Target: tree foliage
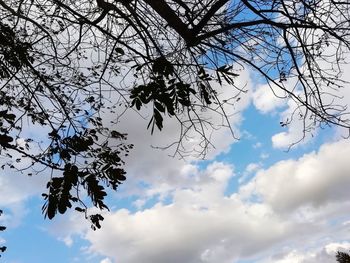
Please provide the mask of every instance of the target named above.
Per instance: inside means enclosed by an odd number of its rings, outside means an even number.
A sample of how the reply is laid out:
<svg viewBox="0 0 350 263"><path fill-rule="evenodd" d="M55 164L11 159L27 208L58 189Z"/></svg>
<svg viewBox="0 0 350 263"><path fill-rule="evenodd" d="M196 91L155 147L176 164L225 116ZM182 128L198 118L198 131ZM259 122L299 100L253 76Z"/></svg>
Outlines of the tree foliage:
<svg viewBox="0 0 350 263"><path fill-rule="evenodd" d="M246 91L235 86L235 79L243 68L254 69L274 90L279 89L284 92L283 98L294 100L298 108L289 119L298 118L304 121L304 132L324 124L332 124L349 128L348 112L345 106L333 102L344 82L339 77L350 46L349 2L345 1L323 0L190 0L0 0L0 138L1 154L7 155L10 168L18 169L16 163L27 157L32 164L21 172L38 166L50 173L52 178L48 183L43 212L50 219L74 206L76 210L85 213L95 227L100 227L101 215L88 215L84 197L79 194L83 188L93 204L100 209L107 209L104 199L106 186L115 190L125 178L122 158L133 147L125 142L126 135L115 130L103 121L102 116L107 111L114 112L118 116L128 109L140 110L147 107L152 112L148 125L151 131L163 129L163 120L167 117L177 118L180 126L177 153L182 155L181 141L193 130L199 134L205 151L210 141L208 130L213 124L199 113L204 109L212 110L222 115L230 128L229 120L223 108L224 104L232 104L236 95ZM220 89L214 89L212 83L229 83L232 87L232 97L219 100ZM41 128L47 135L45 140L35 138L28 130Z"/></svg>
<svg viewBox="0 0 350 263"><path fill-rule="evenodd" d="M6 251L7 247L5 246L1 246L0 249L0 253L2 253ZM5 226L4 226L0 226L0 232L1 232L7 229L6 228ZM0 216L1 216L3 212L1 209L0 212ZM1 258L1 254L0 256Z"/></svg>
<svg viewBox="0 0 350 263"><path fill-rule="evenodd" d="M350 255L347 253L338 251L336 255L336 258L337 262L342 263L350 263Z"/></svg>

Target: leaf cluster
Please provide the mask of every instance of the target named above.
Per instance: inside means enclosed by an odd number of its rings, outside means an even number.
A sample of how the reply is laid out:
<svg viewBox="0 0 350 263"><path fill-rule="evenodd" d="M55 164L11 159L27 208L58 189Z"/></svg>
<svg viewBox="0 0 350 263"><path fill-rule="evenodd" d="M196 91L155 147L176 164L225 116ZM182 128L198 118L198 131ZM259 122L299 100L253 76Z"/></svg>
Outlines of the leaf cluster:
<svg viewBox="0 0 350 263"><path fill-rule="evenodd" d="M350 255L347 253L339 251L337 251L336 256L336 258L337 262L342 263L350 263Z"/></svg>
<svg viewBox="0 0 350 263"><path fill-rule="evenodd" d="M17 35L9 25L0 22L0 56L1 60L0 65L0 79L5 78L9 78L12 74L11 70L18 71L24 65L29 61L33 63L33 59L30 55L29 52L31 48L31 44L18 39Z"/></svg>
<svg viewBox="0 0 350 263"><path fill-rule="evenodd" d="M61 167L60 163L65 163L62 172L62 176L56 176L51 178L47 185L48 193L44 193L43 196L46 201L42 209L45 215L51 220L57 213L64 214L75 203L75 210L84 213L86 218L91 221L93 229L100 228L99 221L104 219L101 215L96 215L92 216L87 213L87 206L81 192L84 189L93 206L102 209L108 209L104 199L107 194L104 186L109 187L114 190L126 179L125 174L125 170L121 167L124 163L120 157L127 155L129 151L134 146L120 143L112 147L108 140L99 145L95 142L99 141L98 132L94 129L87 129L84 134L79 135L77 134L63 138L54 130L49 133L49 137L53 140L52 145L45 157L47 162L54 167ZM113 130L109 132L110 136L108 138L116 140L125 140L125 135Z"/></svg>
<svg viewBox="0 0 350 263"><path fill-rule="evenodd" d="M170 118L181 114L186 109L190 109L194 105L199 93L203 104L211 105L216 93L211 88L208 81L212 80L203 67L200 67L197 76L197 80L195 83L185 82L176 74L175 66L164 57L159 57L152 63L152 70L150 74L150 81L146 84L144 84L133 87L130 97L131 101L130 106L140 110L142 106L151 103L153 106L153 114L148 124L147 128L151 128L151 133L153 133L155 125L161 131L163 127L163 115L168 115ZM220 72L228 79L227 75L228 70L221 69ZM140 66L137 70L141 70Z"/></svg>

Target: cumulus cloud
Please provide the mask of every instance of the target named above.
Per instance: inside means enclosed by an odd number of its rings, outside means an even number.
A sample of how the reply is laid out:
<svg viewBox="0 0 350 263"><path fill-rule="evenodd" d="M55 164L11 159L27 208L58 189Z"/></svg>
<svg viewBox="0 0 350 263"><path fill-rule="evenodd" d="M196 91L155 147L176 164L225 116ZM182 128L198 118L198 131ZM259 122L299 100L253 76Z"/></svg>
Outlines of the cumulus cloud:
<svg viewBox="0 0 350 263"><path fill-rule="evenodd" d="M238 179L239 183L243 183L249 176L255 172L261 167L261 163L251 163L247 165L244 172L243 171L243 175Z"/></svg>
<svg viewBox="0 0 350 263"><path fill-rule="evenodd" d="M142 262L231 262L241 256L248 256L253 251L258 252L264 250L273 243L281 241L299 230L289 228L289 223L285 222L271 212L270 208L260 204L245 204L235 197L224 197L224 191L229 178L233 176L232 168L221 163L215 163L207 168L204 172L207 176L200 177L205 179L198 181L198 187L175 189L172 205L165 205L158 203L154 207L133 213L125 209L119 210L107 217L103 228L99 231L87 233L86 237L91 243L90 252L98 252L111 258L118 262L132 263L137 262L142 258Z"/></svg>
<svg viewBox="0 0 350 263"><path fill-rule="evenodd" d="M164 196L174 188L179 187L183 185L190 186L192 182L189 175L196 169L193 164L205 147L209 150L206 154L206 159L212 159L219 154L229 150L230 146L237 140L228 128L223 126L227 125L226 120L223 115L211 110L202 111L198 108L198 113L204 121L202 124L206 132L206 136L210 141L210 145L205 145L201 136L194 130L189 131L184 137L180 138L180 124L176 118L164 118L164 129L159 133L156 129L153 134L146 128L151 115L146 107L139 112L132 110L127 110L122 116L117 116L106 113L103 118L107 126L111 120L117 123L113 127L119 131L128 134L128 142L135 145L128 158L126 158L127 182L121 188L123 192L118 192L118 196L124 193L128 195L132 194L143 195L135 205L141 208L146 198L157 195ZM234 132L237 137L240 133L239 128L243 120L242 115L244 110L249 106L251 98L250 93L251 87L246 83L250 83L248 71L242 71L240 77L236 80L235 85L243 89L243 87L249 92L243 93L238 97L232 98L235 95L242 93L230 85L225 84L219 87L218 83L213 83L214 87L218 92L218 96L220 100L226 100L223 106ZM185 159L181 159L179 155L174 158L171 156L176 150L177 145L184 151ZM166 146L172 146L165 150L158 149ZM145 185L150 186L146 190ZM207 124L210 122L213 126Z"/></svg>
<svg viewBox="0 0 350 263"><path fill-rule="evenodd" d="M349 116L348 106L350 103L350 91L349 87L350 79L350 75L346 73L350 71L350 57L348 52L344 50L343 59L342 61L337 61L337 69L330 69L329 65L329 61L320 58L316 58L319 67L326 77L327 74L335 74L335 70L338 75L334 77L338 85L342 85L340 88L332 84L325 86L325 84L319 84L318 88L320 92L323 106L326 110L328 114L333 114L349 125L350 121ZM310 118L304 109L299 107L292 99L288 99L286 109L279 113L280 119L283 122L289 124L284 128L287 129L272 136L272 143L275 148L287 148L291 146L299 146L308 142L318 133L319 127L313 123L313 118ZM346 127L337 126L333 128L336 130L333 140L337 140L349 136L349 129ZM334 58L339 50L336 46L330 45L322 53L324 58ZM260 106L262 112L273 112L273 110L269 111L269 106L267 102L265 106L266 107ZM290 90L295 90L295 83L289 83L287 82L285 86ZM303 97L303 91L296 89L295 94ZM267 97L270 95L262 95Z"/></svg>
<svg viewBox="0 0 350 263"><path fill-rule="evenodd" d="M44 167L38 164L33 166L32 161L28 158L23 157L22 154L9 150L0 149L2 154L0 157L0 193L2 198L0 200L0 208L4 210L4 214L1 218L6 226L11 228L20 225L22 220L28 212L29 210L25 203L29 198L35 196L40 196L40 194L46 191L46 184L50 178L50 175ZM28 123L23 122L22 126L23 130L20 135L24 137L16 139L16 143L20 146L24 147L24 138L31 138L35 139L35 142L45 141L48 130L47 126L42 128L35 126L33 127ZM30 153L35 155L37 153L41 151L39 145L35 143L30 143ZM11 164L13 168L9 168ZM27 175L31 173L31 177Z"/></svg>
<svg viewBox="0 0 350 263"><path fill-rule="evenodd" d="M112 261L108 258L106 258L102 260L101 259L100 263L112 263Z"/></svg>
<svg viewBox="0 0 350 263"><path fill-rule="evenodd" d="M287 102L287 108L279 114L284 131L278 133L273 135L271 139L274 148L285 149L291 146L300 146L310 141L317 133L317 129L312 129L312 121L306 113L305 109L298 107L297 103L290 98Z"/></svg>
<svg viewBox="0 0 350 263"><path fill-rule="evenodd" d="M105 256L101 263L117 262L132 263L141 262L187 262L191 263L210 262L233 262L246 258L268 258L272 262L317 262L326 263L327 258L331 257L329 241L350 237L344 230L348 227L345 223L330 227L331 222L343 220L350 205L347 201L347 190L350 184L349 174L350 168L346 158L350 153L350 145L346 140L322 146L318 152L310 153L297 160L287 160L277 163L265 170L258 164L249 164L245 172L251 176L256 173L251 180L240 186L239 192L229 196L225 195L229 181L235 176L234 167L223 163L215 162L202 171L195 162L191 163L167 157L170 151L149 150L151 145L167 145L177 139L179 125L173 120L166 120L164 131L153 136L146 130L147 122L134 111L129 111L118 119L117 130L129 134L129 142L137 146L127 160L128 180L123 193L127 195L134 194L139 198L134 202L140 211L135 212L125 209L115 210L105 216L102 229L94 232L87 230L87 225L80 224L84 219L75 214L69 214L69 221L56 220L53 226L66 245L72 245L72 234L78 234L90 242L88 252ZM11 199L3 201L8 205L21 202L37 192L38 186L31 187L32 180L23 181L23 191L18 190L18 182L2 180L0 183L1 191L13 191ZM211 152L210 159L228 148L235 140L226 129L213 132L211 139L217 149ZM237 132L242 119L241 113L250 103L249 94L233 106L226 105L231 121ZM260 91L256 91L254 104L263 112L272 112L275 108L268 105L271 94L258 100ZM275 137L275 146L282 147L296 139L294 131L288 130L285 138ZM296 250L292 247L300 248L306 242L316 247L325 237L328 243L321 242L325 248L318 251L309 252ZM191 150L198 150L198 138L192 135L188 138L187 146ZM147 198L160 194L160 197L154 207L144 208ZM208 113L207 117L222 125L222 116ZM223 87L222 96L226 97L230 87ZM103 121L112 120L114 116L106 115ZM166 205L162 200L162 196L171 199ZM140 187L136 187L141 181L146 183ZM285 251L284 246L290 248L289 252ZM276 254L272 259L268 254ZM295 126L296 131L301 127Z"/></svg>
<svg viewBox="0 0 350 263"><path fill-rule="evenodd" d="M241 259L250 259L256 262L328 263L330 258L334 258L334 247L337 242L350 238L345 220L350 204L347 200L347 192L350 182L348 176L350 169L347 159L350 149L348 141L341 141L322 146L319 151L307 154L297 160L288 160L276 163L266 170L260 169L250 181L240 187L240 191L230 196L224 195L229 180L235 175L234 167L221 163L215 162L204 170L190 169L188 174L195 183L179 187L173 187L170 205L159 202L153 206L133 213L126 209L121 209L105 215L104 227L99 231L88 231L83 235L90 243L88 251L106 256L115 262L135 263L141 261L146 262L188 262L192 263L209 262L236 262Z"/></svg>
<svg viewBox="0 0 350 263"><path fill-rule="evenodd" d="M335 259L335 257L328 254L323 250L319 251L318 253L316 252L305 252L305 251L298 253L299 252L295 250L291 252L278 259L269 259L269 261L265 261L265 262L276 263L334 263Z"/></svg>
<svg viewBox="0 0 350 263"><path fill-rule="evenodd" d="M271 87L270 85L266 84L265 85L261 85L257 87L252 96L254 106L261 112L265 114L268 113L274 112L278 109L286 105L285 96L284 92L280 89L277 87Z"/></svg>
<svg viewBox="0 0 350 263"><path fill-rule="evenodd" d="M301 248L298 250L294 249L294 250L279 254L274 255L271 257L258 262L261 263L265 262L268 263L334 263L336 260L336 255L337 251L343 251L348 252L350 246L350 242L335 242L327 243L327 242L322 246L310 249L309 251L304 251L306 250Z"/></svg>
<svg viewBox="0 0 350 263"><path fill-rule="evenodd" d="M348 165L348 157L350 154L350 143L346 140L342 140L336 143L323 145L318 152L314 152L305 155L301 158L297 160L287 160L279 162L266 170L260 170L253 181L241 188L241 193L252 195L254 194L260 197L264 203L267 203L277 210L282 210L289 211L307 204L317 207L329 202L343 201L348 199L348 188L350 184L350 165Z"/></svg>
<svg viewBox="0 0 350 263"><path fill-rule="evenodd" d="M46 190L45 186L49 176L44 174L34 175L30 177L25 173L22 174L19 172L5 168L2 175L0 177L0 194L1 192L0 206L5 212L1 219L7 227L15 227L21 224L22 220L28 212L28 207L25 206L25 202L32 196L38 196ZM22 165L26 165L24 161Z"/></svg>
<svg viewBox="0 0 350 263"><path fill-rule="evenodd" d="M183 185L190 185L194 181L187 176L197 169L190 162L196 158L187 157L186 161L170 157L174 152L174 147L164 151L152 148L152 146L165 147L179 140L179 124L175 118L165 118L163 131L151 135L147 127L149 116L146 110L140 113L130 109L124 114L106 113L102 116L106 126L111 126L110 120L118 123L112 127L119 131L128 134L128 143L132 143L136 146L127 159L127 183L121 187L118 196L138 194L141 200L134 204L142 208L142 202L157 195L161 197L165 195L175 187ZM2 218L14 222L18 225L26 212L24 208L26 200L33 196L38 196L45 191L45 187L50 175L42 172L37 175L34 172L32 177L26 176L26 171L22 174L13 170L3 170L0 180L0 191L2 195L7 197L0 200L0 206L4 209L8 208L12 215L16 214L16 220L8 214ZM217 129L226 123L223 116L212 111L198 112L207 120L214 123L213 127L207 127L207 135L212 143L207 158L213 158L218 154L229 149L230 145L236 140L227 128ZM234 131L239 135L239 129L242 119L242 113L248 106L250 102L250 93L240 95L240 100L233 103L227 102L224 107ZM192 131L183 141L185 149L192 154L198 153L204 145L200 145L201 138ZM26 134L21 134L25 137L35 138L39 141L44 141L47 133L46 129L31 129L25 127ZM228 98L238 91L228 84L221 87L216 86L219 98L223 100ZM249 75L248 71L242 71L240 76L235 84L241 88L249 82ZM20 169L31 165L30 160L22 160L16 167ZM124 111L122 103L115 111L120 113ZM32 151L36 152L40 150L33 145ZM145 185L150 185L149 189L145 191ZM114 104L117 100L112 95L113 100Z"/></svg>

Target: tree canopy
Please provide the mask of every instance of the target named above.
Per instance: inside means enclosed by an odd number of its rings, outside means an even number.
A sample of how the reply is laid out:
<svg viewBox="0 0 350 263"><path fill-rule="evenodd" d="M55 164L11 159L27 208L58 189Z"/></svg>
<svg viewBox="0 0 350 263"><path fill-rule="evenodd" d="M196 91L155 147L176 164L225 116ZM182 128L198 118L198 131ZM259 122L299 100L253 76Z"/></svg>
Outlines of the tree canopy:
<svg viewBox="0 0 350 263"><path fill-rule="evenodd" d="M350 261L350 255L347 253L339 251L337 251L336 256L336 258L337 262L342 263L349 263Z"/></svg>
<svg viewBox="0 0 350 263"><path fill-rule="evenodd" d="M125 110L140 110L146 106L153 112L147 124L151 132L162 129L164 118L172 117L179 121L179 145L192 129L200 135L204 149L211 143L206 129L213 124L198 114L203 108L219 112L227 122L224 126L230 129L230 123L223 108L224 104L234 104L238 94L246 92L235 85L235 79L245 67L253 70L268 83L273 91L279 90L283 91L282 99L293 99L297 106L290 120L297 118L303 120L305 132L321 125L328 124L349 128L347 106L333 102L345 82L339 77L350 48L350 24L349 3L345 1L319 0L140 0L0 0L0 140L1 154L8 158L6 165L17 170L16 162L30 158L30 165L19 170L31 174L34 167L40 167L51 175L44 198L43 212L50 219L74 206L77 211L83 212L92 223L93 228L98 228L103 217L98 214L88 215L84 197L78 194L84 188L94 207L108 209L104 201L106 186L116 190L119 184L126 179L123 158L133 146L125 141L126 135L115 126L111 128L103 122L103 112L110 111L120 115ZM213 88L212 82L220 84L227 83L232 86L232 97L221 100L217 97L220 90ZM44 141L29 135L28 131L40 126L47 136ZM181 148L177 146L176 151L181 155Z"/></svg>

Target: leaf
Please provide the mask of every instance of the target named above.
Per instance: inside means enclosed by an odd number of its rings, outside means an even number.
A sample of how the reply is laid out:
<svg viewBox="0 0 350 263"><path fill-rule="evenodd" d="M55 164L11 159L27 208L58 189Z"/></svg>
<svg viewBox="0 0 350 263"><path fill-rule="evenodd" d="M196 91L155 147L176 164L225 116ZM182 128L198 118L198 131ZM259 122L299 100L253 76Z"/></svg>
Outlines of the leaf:
<svg viewBox="0 0 350 263"><path fill-rule="evenodd" d="M76 179L77 175L76 166L68 164L65 167L64 177L53 177L49 183L48 181L47 187L49 190L49 194L43 194L46 201L42 209L45 215L51 220L58 212L62 214L66 212L67 208L71 208L72 206L71 202L72 198L70 191L73 185L76 184Z"/></svg>
<svg viewBox="0 0 350 263"><path fill-rule="evenodd" d="M147 126L147 129L149 129L150 125L153 123L154 117L152 116ZM153 129L154 124L153 124L151 132L152 135L153 133L153 131L154 127Z"/></svg>
<svg viewBox="0 0 350 263"><path fill-rule="evenodd" d="M108 208L104 203L103 201L105 196L107 195L105 191L103 186L99 185L97 180L92 174L85 179L84 184L86 185L88 194L90 197L92 201L95 206L101 209L107 209L108 211Z"/></svg>
<svg viewBox="0 0 350 263"><path fill-rule="evenodd" d="M98 214L93 214L95 215L90 215L90 217L89 217L92 223L91 227L92 227L93 230L99 229L101 228L100 221L103 221L104 219L104 217L102 215Z"/></svg>
<svg viewBox="0 0 350 263"><path fill-rule="evenodd" d="M9 143L13 141L13 138L12 137L5 134L0 134L0 145L4 147L6 147L10 146Z"/></svg>
<svg viewBox="0 0 350 263"><path fill-rule="evenodd" d="M72 205L69 201L69 197L67 196L62 196L59 202L58 203L58 209L59 213L64 214L66 212L67 208L71 208L72 206Z"/></svg>
<svg viewBox="0 0 350 263"><path fill-rule="evenodd" d="M79 212L85 212L86 210L82 208L78 207L75 207L75 210Z"/></svg>
<svg viewBox="0 0 350 263"><path fill-rule="evenodd" d="M122 48L118 47L117 46L114 50L115 52L120 54L123 55L125 54L124 50Z"/></svg>
<svg viewBox="0 0 350 263"><path fill-rule="evenodd" d="M158 110L154 109L154 117L155 123L160 131L161 129L162 131L163 125L163 118Z"/></svg>
<svg viewBox="0 0 350 263"><path fill-rule="evenodd" d="M117 131L113 130L110 132L111 137L114 138L119 139L123 139L125 138L125 134L123 134Z"/></svg>
<svg viewBox="0 0 350 263"><path fill-rule="evenodd" d="M71 154L70 156L69 150L66 149L62 149L60 153L60 158L65 159L69 161L71 158Z"/></svg>
<svg viewBox="0 0 350 263"><path fill-rule="evenodd" d="M174 68L172 64L163 56L159 56L153 63L153 64L152 68L153 72L159 75L163 75L166 77L173 74L174 72Z"/></svg>
<svg viewBox="0 0 350 263"><path fill-rule="evenodd" d="M205 103L210 104L211 104L211 102L208 91L206 90L206 86L204 84L200 83L201 95L205 102Z"/></svg>
<svg viewBox="0 0 350 263"><path fill-rule="evenodd" d="M155 108L159 111L164 113L165 111L165 109L163 105L156 101L154 103Z"/></svg>
<svg viewBox="0 0 350 263"><path fill-rule="evenodd" d="M50 219L54 218L55 214L56 216L57 210L57 199L53 197L49 197L48 202L45 210L45 205L43 208L44 212L46 209L46 211L45 215Z"/></svg>

